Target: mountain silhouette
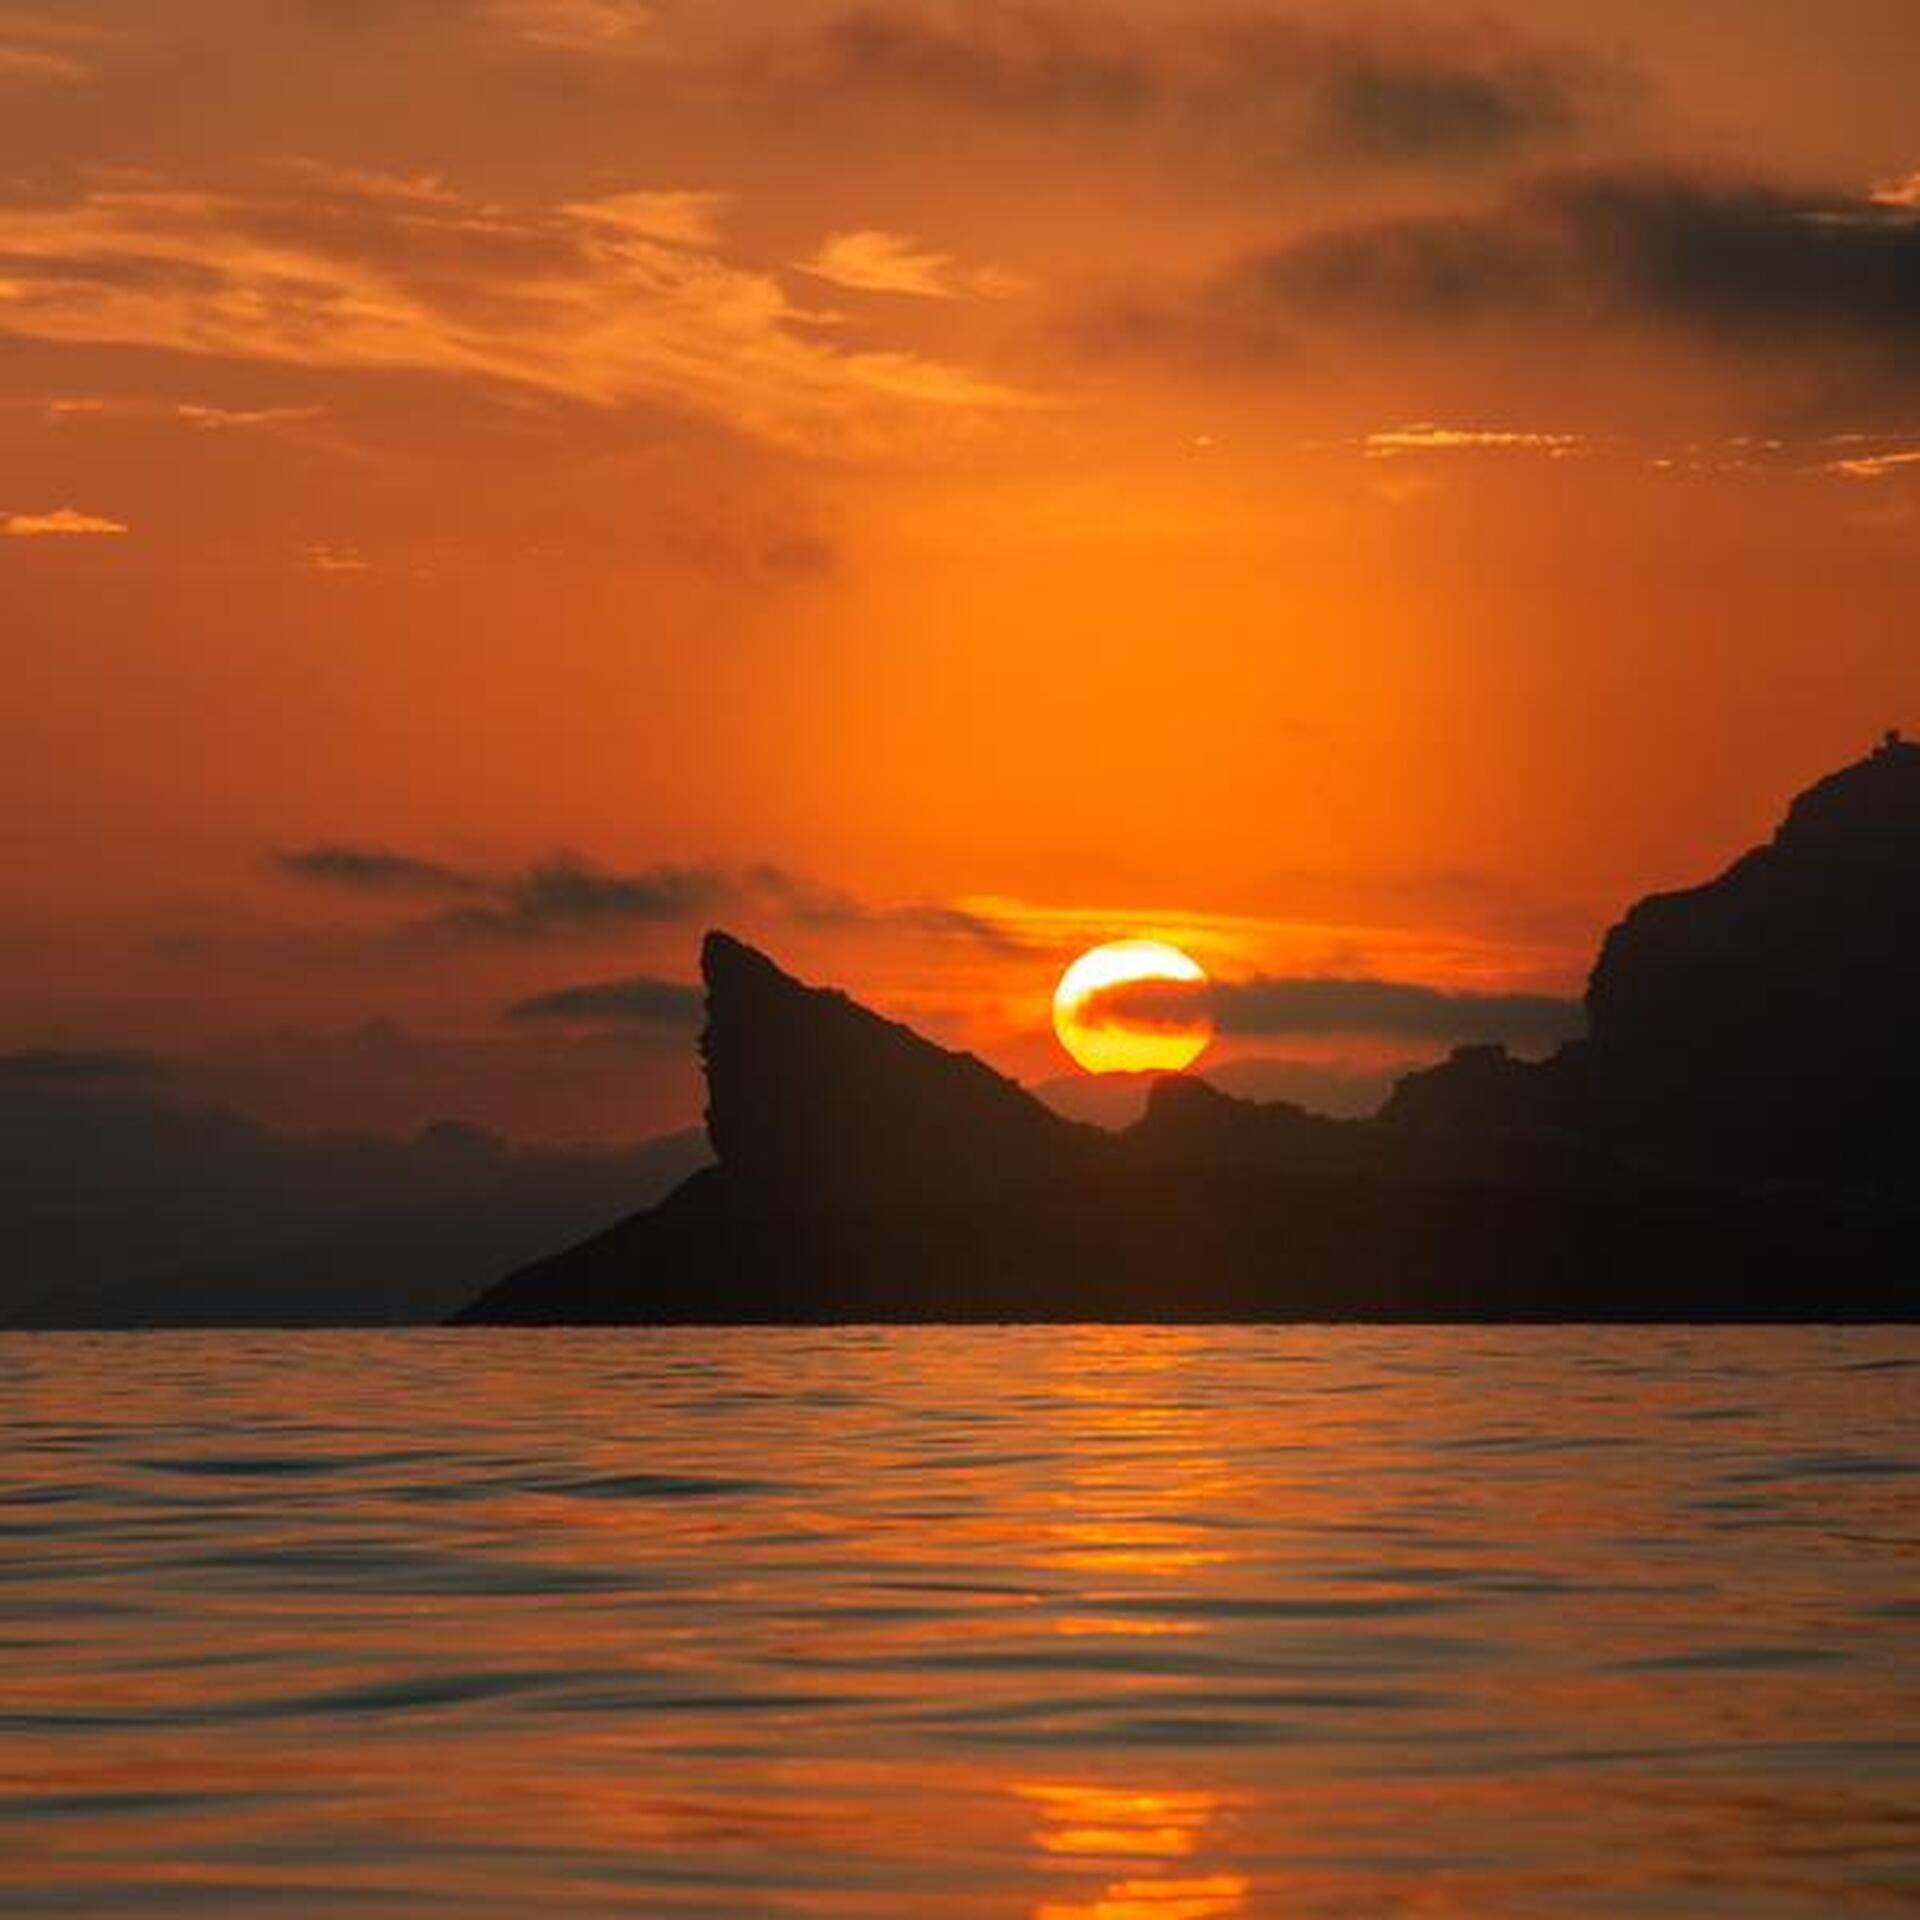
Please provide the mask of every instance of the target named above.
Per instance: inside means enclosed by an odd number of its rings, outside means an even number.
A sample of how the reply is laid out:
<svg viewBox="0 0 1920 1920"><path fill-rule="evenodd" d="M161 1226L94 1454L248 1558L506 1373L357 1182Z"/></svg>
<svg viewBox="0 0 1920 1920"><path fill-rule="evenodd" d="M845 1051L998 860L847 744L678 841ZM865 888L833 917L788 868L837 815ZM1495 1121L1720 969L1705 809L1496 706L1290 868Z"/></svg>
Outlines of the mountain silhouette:
<svg viewBox="0 0 1920 1920"><path fill-rule="evenodd" d="M766 1198L811 1205L898 1206L983 1198L1014 1184L1086 1165L1107 1141L1096 1129L1068 1122L972 1055L949 1051L859 1005L840 991L803 986L749 945L717 931L703 941L701 964L709 1015L700 1043L708 1090L707 1130L721 1165Z"/></svg>
<svg viewBox="0 0 1920 1920"><path fill-rule="evenodd" d="M708 1132L717 1159L656 1207L493 1286L459 1317L468 1323L1358 1319L1461 1320L1913 1320L1917 1301L1909 1275L1920 1219L1920 1110L1913 1097L1920 1033L1920 748L1890 736L1875 753L1801 794L1772 840L1702 887L1643 899L1607 934L1588 987L1589 1036L1536 1063L1479 1045L1404 1079L1372 1120L1333 1120L1285 1103L1238 1100L1191 1076L1160 1080L1137 1123L1116 1135L1065 1120L976 1058L941 1048L834 991L803 985L742 941L714 932L703 943Z"/></svg>
<svg viewBox="0 0 1920 1920"><path fill-rule="evenodd" d="M1586 992L1589 1035L1540 1064L1515 1061L1496 1048L1460 1049L1442 1066L1403 1079L1382 1115L1433 1136L1574 1136L1621 1166L1717 1183L1912 1197L1920 1154L1920 746L1891 735L1868 757L1825 778L1795 799L1774 837L1701 887L1643 898L1606 934Z"/></svg>

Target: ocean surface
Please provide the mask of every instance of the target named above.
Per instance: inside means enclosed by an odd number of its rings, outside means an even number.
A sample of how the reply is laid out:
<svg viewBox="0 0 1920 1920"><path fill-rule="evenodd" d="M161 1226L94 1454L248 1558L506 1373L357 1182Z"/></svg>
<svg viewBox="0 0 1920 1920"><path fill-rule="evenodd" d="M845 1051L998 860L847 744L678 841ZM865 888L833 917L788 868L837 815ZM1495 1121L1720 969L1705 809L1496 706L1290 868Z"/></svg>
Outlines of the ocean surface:
<svg viewBox="0 0 1920 1920"><path fill-rule="evenodd" d="M1878 1915L1920 1910L1920 1332L1906 1331L1095 1329L0 1335L0 1912L38 1914L886 1916L1098 1920Z"/></svg>

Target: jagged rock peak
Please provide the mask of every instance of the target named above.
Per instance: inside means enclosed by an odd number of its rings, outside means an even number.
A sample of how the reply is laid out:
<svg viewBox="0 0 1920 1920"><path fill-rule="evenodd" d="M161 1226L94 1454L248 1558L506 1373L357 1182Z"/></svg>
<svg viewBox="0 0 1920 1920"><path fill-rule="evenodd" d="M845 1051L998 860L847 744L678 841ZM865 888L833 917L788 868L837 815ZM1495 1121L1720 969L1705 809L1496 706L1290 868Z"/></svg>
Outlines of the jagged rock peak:
<svg viewBox="0 0 1920 1920"><path fill-rule="evenodd" d="M1748 1174L1877 1180L1911 1162L1919 1142L1911 1090L1920 1076L1920 1004L1914 986L1920 943L1920 747L1890 733L1875 753L1818 781L1795 799L1775 837L1702 886L1640 901L1606 936L1588 990L1596 1119L1638 1154Z"/></svg>
<svg viewBox="0 0 1920 1920"><path fill-rule="evenodd" d="M1891 730L1870 755L1821 779L1794 799L1772 842L1782 854L1819 853L1856 860L1882 857L1895 846L1909 852L1920 839L1920 742L1909 741Z"/></svg>
<svg viewBox="0 0 1920 1920"><path fill-rule="evenodd" d="M1132 1155L1161 1165L1266 1167L1295 1171L1322 1169L1349 1156L1352 1128L1285 1101L1261 1102L1233 1096L1194 1074L1168 1074L1158 1079L1150 1091L1145 1114L1122 1137Z"/></svg>
<svg viewBox="0 0 1920 1920"><path fill-rule="evenodd" d="M705 937L701 959L709 1012L700 1045L708 1084L707 1128L712 1145L727 1174L808 1203L959 1200L991 1188L1052 1173L1094 1151L1095 1131L1068 1123L974 1056L940 1047L835 990L807 986L734 936L716 930Z"/></svg>

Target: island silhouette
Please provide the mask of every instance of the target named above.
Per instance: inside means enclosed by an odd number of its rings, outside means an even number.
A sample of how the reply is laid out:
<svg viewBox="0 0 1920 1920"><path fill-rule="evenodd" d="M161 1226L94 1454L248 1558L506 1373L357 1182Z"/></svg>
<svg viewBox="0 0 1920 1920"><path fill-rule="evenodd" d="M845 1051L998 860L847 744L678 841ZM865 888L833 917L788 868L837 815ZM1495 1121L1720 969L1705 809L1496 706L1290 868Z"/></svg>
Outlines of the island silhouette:
<svg viewBox="0 0 1920 1920"><path fill-rule="evenodd" d="M1588 1034L1539 1062L1476 1045L1402 1079L1376 1117L1347 1121L1225 1095L1194 1075L1156 1081L1142 1118L1119 1134L1067 1120L973 1056L944 1049L833 990L805 985L724 931L704 939L706 1126L716 1158L657 1205L497 1283L456 1318L466 1324L1166 1321L1913 1321L1920 1204L1920 747L1891 733L1873 753L1798 795L1772 839L1702 886L1641 899L1605 937L1587 987Z"/></svg>

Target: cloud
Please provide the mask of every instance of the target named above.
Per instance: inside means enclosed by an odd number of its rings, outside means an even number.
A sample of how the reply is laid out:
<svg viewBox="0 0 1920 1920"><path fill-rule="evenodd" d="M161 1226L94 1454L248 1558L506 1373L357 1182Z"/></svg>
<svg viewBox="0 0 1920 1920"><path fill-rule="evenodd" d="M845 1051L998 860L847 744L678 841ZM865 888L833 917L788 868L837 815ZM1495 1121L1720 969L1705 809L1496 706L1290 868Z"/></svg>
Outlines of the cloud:
<svg viewBox="0 0 1920 1920"><path fill-rule="evenodd" d="M1120 984L1088 998L1083 1019L1145 1026L1185 1024L1204 1011L1222 1034L1250 1037L1367 1033L1437 1042L1500 1042L1521 1047L1548 1048L1585 1032L1584 1012L1577 1001L1535 994L1491 994L1444 990L1420 984L1361 978L1285 978L1257 975L1243 980L1194 983L1147 981Z"/></svg>
<svg viewBox="0 0 1920 1920"><path fill-rule="evenodd" d="M717 870L708 867L662 865L630 873L606 868L569 853L558 853L509 873L485 873L382 847L324 842L268 854L270 865L291 878L366 894L483 896L470 905L452 906L411 927L410 932L442 938L521 941L614 925L682 922L728 894L727 881Z"/></svg>
<svg viewBox="0 0 1920 1920"><path fill-rule="evenodd" d="M280 871L297 878L356 890L380 893L469 893L487 890L496 883L487 877L430 860L382 848L333 841L271 852L267 859Z"/></svg>
<svg viewBox="0 0 1920 1920"><path fill-rule="evenodd" d="M1489 56L1479 65L1352 47L1327 63L1318 101L1322 142L1336 152L1388 164L1410 164L1504 153L1541 138L1570 132L1582 112L1582 96L1593 72L1565 55L1511 52Z"/></svg>
<svg viewBox="0 0 1920 1920"><path fill-rule="evenodd" d="M829 317L796 306L774 276L733 265L706 244L722 200L702 193L623 193L591 201L494 203L461 195L434 176L388 177L290 161L259 171L247 186L220 190L131 174L97 175L82 196L66 204L0 204L0 332L46 341L343 370L401 371L528 390L607 410L646 406L719 421L749 437L800 451L860 453L886 449L937 420L1031 404L1011 389L911 351L849 346L833 338Z"/></svg>
<svg viewBox="0 0 1920 1920"><path fill-rule="evenodd" d="M100 516L64 507L47 512L0 515L0 533L13 538L123 536L130 532L128 525Z"/></svg>
<svg viewBox="0 0 1920 1920"><path fill-rule="evenodd" d="M616 55L636 51L655 21L653 8L636 0L489 0L482 13L487 22L523 44L548 51L573 54Z"/></svg>
<svg viewBox="0 0 1920 1920"><path fill-rule="evenodd" d="M709 247L719 244L723 218L733 204L733 196L718 190L635 190L592 200L566 203L562 212L594 228L630 239L649 240L680 247Z"/></svg>
<svg viewBox="0 0 1920 1920"><path fill-rule="evenodd" d="M62 86L83 85L93 77L92 68L81 52L110 37L94 28L49 14L0 8L0 86L12 83Z"/></svg>
<svg viewBox="0 0 1920 1920"><path fill-rule="evenodd" d="M973 943L993 951L1009 953L1031 951L1025 936L1004 922L966 907L936 902L871 904L841 890L791 874L776 866L760 865L743 876L744 890L775 902L785 918L800 926L856 930L892 930Z"/></svg>
<svg viewBox="0 0 1920 1920"><path fill-rule="evenodd" d="M806 928L901 932L968 942L1001 952L1029 951L1029 943L1015 929L969 907L936 901L874 903L768 863L737 868L709 863L663 863L624 871L563 851L504 872L470 869L382 846L330 841L268 853L269 866L290 879L367 896L471 896L396 930L409 941L529 942L634 927L683 924L725 910L755 910Z"/></svg>
<svg viewBox="0 0 1920 1920"><path fill-rule="evenodd" d="M546 1022L590 1026L635 1026L691 1029L699 1025L704 1009L704 994L697 985L649 976L635 976L616 980L575 985L519 1000L507 1009L506 1018L513 1023Z"/></svg>
<svg viewBox="0 0 1920 1920"><path fill-rule="evenodd" d="M343 575L363 574L373 570L372 563L355 547L316 543L303 548L302 561L307 570L324 574Z"/></svg>
<svg viewBox="0 0 1920 1920"><path fill-rule="evenodd" d="M57 425L95 421L148 421L172 423L205 432L261 430L305 424L324 416L323 406L280 406L243 409L193 402L170 402L134 396L60 396L37 403L47 420Z"/></svg>
<svg viewBox="0 0 1920 1920"><path fill-rule="evenodd" d="M1920 448L1900 448L1875 453L1854 455L1833 460L1824 464L1821 471L1848 479L1870 481L1884 479L1904 469L1920 466Z"/></svg>
<svg viewBox="0 0 1920 1920"><path fill-rule="evenodd" d="M910 236L870 229L829 234L809 261L795 262L799 270L851 290L944 299L1007 297L1021 290L1024 282L997 269L967 267L948 254L928 248Z"/></svg>
<svg viewBox="0 0 1920 1920"><path fill-rule="evenodd" d="M1184 302L1134 307L1119 317L1123 334L1141 343L1207 344L1258 359L1288 355L1304 326L1369 322L1422 327L1517 318L1597 326L1653 323L1687 330L1730 346L1792 348L1851 343L1905 354L1920 320L1920 215L1867 197L1646 171L1568 173L1531 181L1489 211L1404 218L1316 232L1237 262Z"/></svg>
<svg viewBox="0 0 1920 1920"><path fill-rule="evenodd" d="M198 403L180 403L173 409L175 416L197 430L218 432L269 428L306 423L322 416L325 409L315 406L234 409Z"/></svg>
<svg viewBox="0 0 1920 1920"><path fill-rule="evenodd" d="M1429 423L1420 423L1398 428L1373 431L1364 436L1361 445L1366 457L1377 459L1395 458L1406 454L1460 452L1543 453L1550 457L1567 457L1581 450L1587 442L1578 434L1529 430L1448 427Z"/></svg>
<svg viewBox="0 0 1920 1920"><path fill-rule="evenodd" d="M628 873L601 867L572 854L558 854L494 883L497 898L489 904L450 909L427 923L420 931L437 936L489 940L534 941L565 933L590 932L610 927L686 922L727 896L726 880L712 868L665 865Z"/></svg>
<svg viewBox="0 0 1920 1920"><path fill-rule="evenodd" d="M25 46L0 40L0 83L11 81L45 84L82 84L91 77L88 67L70 55L43 48Z"/></svg>
<svg viewBox="0 0 1920 1920"><path fill-rule="evenodd" d="M1396 166L1481 158L1568 133L1621 87L1621 76L1580 55L1495 34L1404 22L1391 29L1335 29L1268 9L1220 6L1186 8L1154 25L1095 6L976 0L968 5L871 4L846 10L746 58L733 78L751 92L784 104L811 97L835 108L896 105L920 114L930 110L1033 129L1149 135L1177 153L1211 158L1257 174L1281 160Z"/></svg>

